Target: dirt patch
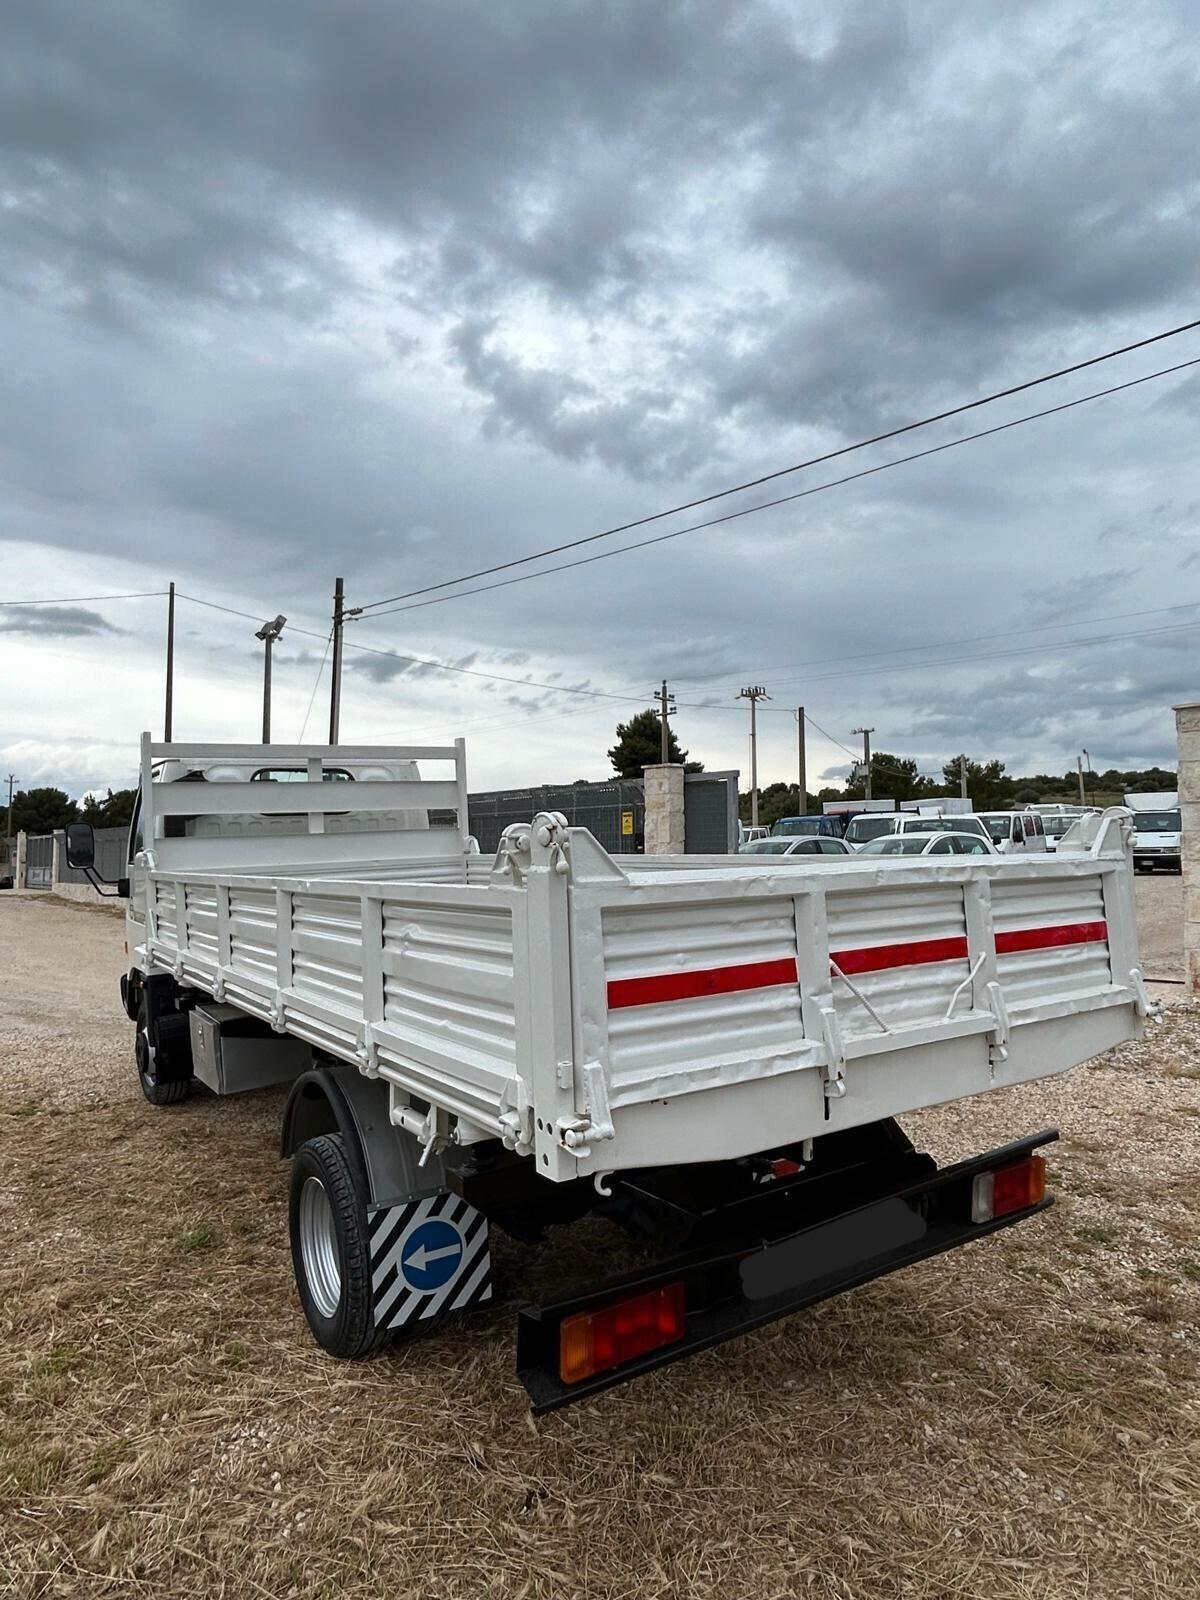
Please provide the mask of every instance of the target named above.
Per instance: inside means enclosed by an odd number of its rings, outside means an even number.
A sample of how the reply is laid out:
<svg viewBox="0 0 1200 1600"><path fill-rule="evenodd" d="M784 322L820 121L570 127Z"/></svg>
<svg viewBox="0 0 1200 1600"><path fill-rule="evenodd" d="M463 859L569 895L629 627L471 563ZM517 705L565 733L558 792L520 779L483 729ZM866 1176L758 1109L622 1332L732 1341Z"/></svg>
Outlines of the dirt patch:
<svg viewBox="0 0 1200 1600"><path fill-rule="evenodd" d="M1055 1600L1195 1596L1200 1470L1200 1007L1175 1005L1161 1029L1067 1076L907 1118L909 1134L943 1160L1055 1122L1064 1136L1050 1154L1058 1205L1037 1221L880 1282L561 1414L534 1421L513 1371L512 1326L518 1304L623 1268L626 1247L596 1223L560 1230L538 1249L496 1239L497 1301L425 1340L361 1365L334 1363L310 1343L291 1284L276 1092L155 1111L143 1103L129 1064L130 1028L116 1005L121 930L74 908L6 898L0 906L0 1459L0 1587L16 1596L309 1597L654 1597Z"/></svg>

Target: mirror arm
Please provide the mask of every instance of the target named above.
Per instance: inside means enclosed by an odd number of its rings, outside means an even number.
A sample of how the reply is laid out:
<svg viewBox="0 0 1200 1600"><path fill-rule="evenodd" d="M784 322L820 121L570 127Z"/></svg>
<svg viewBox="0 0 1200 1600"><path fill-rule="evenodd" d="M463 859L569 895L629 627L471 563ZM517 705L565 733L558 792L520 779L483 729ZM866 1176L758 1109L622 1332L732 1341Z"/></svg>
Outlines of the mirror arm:
<svg viewBox="0 0 1200 1600"><path fill-rule="evenodd" d="M120 884L128 880L111 880L101 879L93 867L82 868L90 883L97 893L106 898L121 898ZM106 884L113 885L117 885L110 890L102 886Z"/></svg>

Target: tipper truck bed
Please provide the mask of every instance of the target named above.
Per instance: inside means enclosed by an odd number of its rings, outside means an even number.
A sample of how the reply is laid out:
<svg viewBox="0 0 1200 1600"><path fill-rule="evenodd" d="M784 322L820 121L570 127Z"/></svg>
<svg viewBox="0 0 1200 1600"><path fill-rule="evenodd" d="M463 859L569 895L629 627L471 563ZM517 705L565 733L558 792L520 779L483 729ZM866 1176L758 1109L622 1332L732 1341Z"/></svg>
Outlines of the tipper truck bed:
<svg viewBox="0 0 1200 1600"><path fill-rule="evenodd" d="M128 974L123 984L144 1092L156 1104L179 1102L197 1077L218 1093L289 1080L282 1149L293 1161L290 1226L299 1294L314 1335L332 1354L359 1355L490 1296L489 1220L525 1239L594 1211L610 1216L664 1253L654 1269L520 1314L517 1368L538 1409L562 1404L849 1286L1028 1216L1048 1204L1039 1149L1052 1131L939 1171L892 1120L913 1109L1060 1072L1138 1033L1148 1007L1137 958L1127 817L1118 812L1084 818L1055 856L910 858L610 857L586 831L548 813L506 830L495 857L480 857L468 832L464 749L154 745L144 737L139 807L131 831ZM73 832L76 857L87 858L86 830Z"/></svg>

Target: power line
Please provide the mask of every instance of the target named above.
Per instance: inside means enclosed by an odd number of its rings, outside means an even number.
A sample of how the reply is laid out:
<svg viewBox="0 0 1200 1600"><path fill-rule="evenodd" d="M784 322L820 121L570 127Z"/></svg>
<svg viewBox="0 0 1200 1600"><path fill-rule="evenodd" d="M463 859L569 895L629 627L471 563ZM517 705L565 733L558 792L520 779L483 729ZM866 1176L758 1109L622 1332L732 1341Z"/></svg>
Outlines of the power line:
<svg viewBox="0 0 1200 1600"><path fill-rule="evenodd" d="M939 658L923 662L901 664L888 669L895 674L932 668L1006 659L1016 656L1074 649L1144 638L1183 633L1200 629L1199 621L1157 628L1099 635L1088 638L1046 642L1007 650L964 656ZM796 680L776 680L781 683L796 682L805 684L849 677L878 675L878 668L871 667L851 671L809 675Z"/></svg>
<svg viewBox="0 0 1200 1600"><path fill-rule="evenodd" d="M879 651L861 652L848 656L811 658L805 661L781 664L754 669L758 676L813 666L832 666L840 663L868 660L925 650L942 649L1076 626L1090 626L1114 621L1167 614L1186 609L1195 609L1200 603L1196 601L1158 608L1150 608L1098 617L1080 618L1022 628L1009 628L993 634L976 635L971 638L898 647ZM732 688L728 673L715 674L675 679L680 684L705 684L721 677Z"/></svg>
<svg viewBox="0 0 1200 1600"><path fill-rule="evenodd" d="M1185 324L961 404L789 466L744 481L738 484L598 532L454 578L372 602L357 609L363 612L466 582L609 537L713 502L933 424L1072 374L1200 327L1200 318Z"/></svg>
<svg viewBox="0 0 1200 1600"><path fill-rule="evenodd" d="M0 600L0 607L15 607L74 604L95 601L117 600L136 598L159 597L166 595L167 591L146 591L127 593L20 600Z"/></svg>
<svg viewBox="0 0 1200 1600"><path fill-rule="evenodd" d="M782 496L607 551L469 589L399 605L375 602L386 609L372 612L372 618L405 612L497 590L659 544L693 532L720 526L760 512L794 502L961 446L1074 408L1200 364L1198 357L1018 418L900 457ZM425 594L430 590L414 590L411 594Z"/></svg>
<svg viewBox="0 0 1200 1600"><path fill-rule="evenodd" d="M320 662L297 743L303 743L304 737L323 674L333 637L332 627L326 639L325 649Z"/></svg>
<svg viewBox="0 0 1200 1600"><path fill-rule="evenodd" d="M491 673L476 669L376 647L347 639L345 648L434 670L479 678L523 688L531 688L624 703L644 704L644 696L597 690ZM256 615L177 590L179 598L250 621L260 620ZM325 640L324 634L299 626L291 626L290 631L309 638Z"/></svg>

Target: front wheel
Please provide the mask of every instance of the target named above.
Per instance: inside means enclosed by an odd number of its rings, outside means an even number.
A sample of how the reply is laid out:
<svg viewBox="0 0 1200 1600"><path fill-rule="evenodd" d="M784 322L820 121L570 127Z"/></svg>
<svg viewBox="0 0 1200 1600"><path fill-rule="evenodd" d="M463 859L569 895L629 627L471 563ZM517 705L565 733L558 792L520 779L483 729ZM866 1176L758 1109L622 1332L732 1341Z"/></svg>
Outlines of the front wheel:
<svg viewBox="0 0 1200 1600"><path fill-rule="evenodd" d="M191 1085L190 1077L174 1076L160 1076L161 1057L164 1049L179 1048L178 1034L188 1026L186 1017L172 1017L164 1030L165 1018L151 1019L147 1002L143 999L139 1008L135 1041L135 1061L144 1097L152 1104L160 1107L176 1104L187 1098Z"/></svg>
<svg viewBox="0 0 1200 1600"><path fill-rule="evenodd" d="M340 1134L324 1134L304 1142L293 1159L289 1203L289 1223L294 1272L302 1306L311 1331L321 1347L334 1356L352 1358L368 1355L389 1341L389 1333L375 1328L365 1197L361 1196Z"/></svg>

